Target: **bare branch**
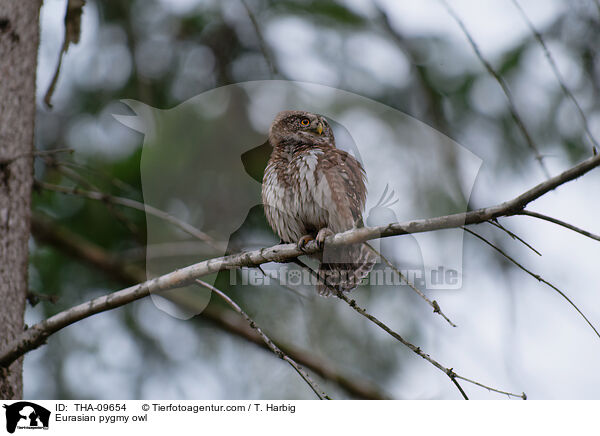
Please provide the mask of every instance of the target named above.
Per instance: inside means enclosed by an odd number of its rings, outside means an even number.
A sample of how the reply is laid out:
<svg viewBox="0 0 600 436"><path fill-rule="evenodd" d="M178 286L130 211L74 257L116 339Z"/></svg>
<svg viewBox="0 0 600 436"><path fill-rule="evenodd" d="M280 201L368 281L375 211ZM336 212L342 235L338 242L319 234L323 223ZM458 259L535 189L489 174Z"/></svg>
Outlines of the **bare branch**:
<svg viewBox="0 0 600 436"><path fill-rule="evenodd" d="M457 23L464 34L476 55L489 73L499 84L507 99L509 110L513 119L521 131L525 139L528 146L533 152L535 157L547 178L551 176L543 161L543 156L541 155L537 146L533 140L516 108L511 92L504 78L497 72L483 55L477 44L468 30L465 24L446 0L439 0L444 6L448 12Z"/></svg>
<svg viewBox="0 0 600 436"><path fill-rule="evenodd" d="M345 301L350 307L376 325L418 355L446 374L457 388L465 400L469 399L457 380L458 378L485 388L491 391L497 392L511 396L519 397L526 399L525 392L521 395L514 394L489 387L478 382L475 382L470 379L457 375L452 368L446 368L426 353L423 352L420 347L415 346L385 324L362 308L357 305L355 300L332 288L329 288L338 299ZM315 278L319 279L317 272L299 260L299 264L310 272Z"/></svg>
<svg viewBox="0 0 600 436"><path fill-rule="evenodd" d="M77 234L65 228L59 227L55 225L50 221L34 214L31 219L31 231L37 242L47 244L58 248L66 254L72 257L83 261L106 274L111 279L117 282L126 284L126 285L138 283L145 280L146 275L144 271L132 265L128 265L120 258L108 253L107 251Z"/></svg>
<svg viewBox="0 0 600 436"><path fill-rule="evenodd" d="M487 386L482 384L478 382L464 377L457 374L455 374L455 379L460 379L467 382L478 386L488 390L489 391L495 392L501 394L511 397L519 397L524 400L527 400L527 396L525 392L523 392L519 395L505 391L504 391Z"/></svg>
<svg viewBox="0 0 600 436"><path fill-rule="evenodd" d="M74 154L75 150L71 148L56 148L52 149L42 150L37 150L32 153L36 156L44 156L62 153Z"/></svg>
<svg viewBox="0 0 600 436"><path fill-rule="evenodd" d="M60 52L55 72L45 95L44 100L45 104L50 108L52 108L51 99L58 81L62 64L63 56L67 51L71 43L76 44L79 42L81 31L81 17L85 3L85 0L68 0L64 22L65 27L63 43Z"/></svg>
<svg viewBox="0 0 600 436"><path fill-rule="evenodd" d="M539 256L543 255L528 243L517 235L503 226L496 220L489 220L487 222L502 230L506 233L513 239L517 240L530 249L536 254Z"/></svg>
<svg viewBox="0 0 600 436"><path fill-rule="evenodd" d="M584 230L565 222L552 217L535 212L526 210L523 210L519 212L518 211L518 215L524 215L533 217L553 223L574 231L595 240L600 241L600 236L597 235Z"/></svg>
<svg viewBox="0 0 600 436"><path fill-rule="evenodd" d="M404 345L416 354L424 359L438 369L445 373L452 381L459 390L464 399L468 399L464 391L459 384L457 380L459 378L470 383L472 383L492 391L502 393L511 396L525 399L526 397L524 393L520 395L495 389L461 376L454 372L453 368L446 368L421 349L405 339L400 335L378 319L356 304L356 302L345 295L338 293L337 297L344 301L353 309L358 313L368 319Z"/></svg>
<svg viewBox="0 0 600 436"><path fill-rule="evenodd" d="M241 308L241 307L219 289L197 278L196 283L210 290L215 293L221 298L234 310L244 317L252 329L257 332L265 343L273 353L283 360L289 363L294 369L304 380L315 393L319 399L331 399L328 395L324 393L320 387L311 379L310 375L301 368L296 362L283 352Z"/></svg>
<svg viewBox="0 0 600 436"><path fill-rule="evenodd" d="M59 164L57 160L47 157L43 160L49 167L54 168L57 172L78 184L89 190L99 190L99 188L89 181L78 172L67 166ZM145 239L141 234L137 226L122 212L113 204L104 202L108 211L120 222L125 226L138 242L144 243Z"/></svg>
<svg viewBox="0 0 600 436"><path fill-rule="evenodd" d="M411 43L411 39L402 34L394 27L388 14L378 1L373 4L378 16L378 24L386 30L396 45L409 59L412 68L420 86L423 96L419 101L424 101L426 111L429 112L432 123L439 130L447 134L449 130L448 123L442 108L442 96L438 90L430 82L430 78L427 74L426 69L422 66L419 57L422 52Z"/></svg>
<svg viewBox="0 0 600 436"><path fill-rule="evenodd" d="M264 39L260 26L256 17L252 10L248 5L246 0L240 0L247 12L248 16L251 21L256 35L259 43L260 49L266 62L268 67L271 74L271 79L279 75L278 70L275 62L274 62L272 54Z"/></svg>
<svg viewBox="0 0 600 436"><path fill-rule="evenodd" d="M28 157L32 157L45 156L58 153L73 153L74 151L73 149L65 148L57 148L59 149L39 150L35 150L32 152L23 153L15 155L10 158L0 158L0 165L4 166L9 165L16 161L16 160Z"/></svg>
<svg viewBox="0 0 600 436"><path fill-rule="evenodd" d="M58 166L70 168L82 172L84 171L89 174L102 179L109 183L121 191L132 193L138 193L137 189L125 182L108 174L103 171L96 168L93 168L87 165L71 161L53 159L52 157L50 162L47 160L51 158L46 158L46 161L52 166Z"/></svg>
<svg viewBox="0 0 600 436"><path fill-rule="evenodd" d="M122 257L128 259L129 262L133 262L151 259L158 259L179 256L196 256L196 258L205 258L214 255L214 248L209 247L201 241L193 240L184 240L182 241L168 242L152 244L147 244L123 250L120 254Z"/></svg>
<svg viewBox="0 0 600 436"><path fill-rule="evenodd" d="M50 295L38 293L28 289L27 296L27 300L29 304L33 307L41 301L47 301L54 304L60 299L57 295Z"/></svg>
<svg viewBox="0 0 600 436"><path fill-rule="evenodd" d="M154 207L131 199L109 195L101 192L87 191L74 187L68 187L36 181L35 186L42 189L73 195L79 196L94 200L102 201L127 207L142 211L172 224L194 237L206 243L219 251L226 251L225 245L215 240L207 234L170 214Z"/></svg>
<svg viewBox="0 0 600 436"><path fill-rule="evenodd" d="M320 247L312 240L301 250L294 244L284 244L207 260L177 270L122 290L89 301L61 312L31 327L0 351L0 366L6 366L24 353L41 345L50 335L67 326L92 315L119 307L141 298L148 296L150 292L159 292L192 284L195 280L209 274L244 266L253 267L269 262L286 262L305 254L317 253ZM541 183L513 199L498 205L468 212L433 218L415 220L403 223L393 223L385 226L357 228L328 237L325 243L333 246L364 242L370 239L459 227L470 224L481 223L493 218L517 214L530 202L561 185L582 175L600 165L600 155L596 155L552 178ZM102 197L104 194L94 193Z"/></svg>
<svg viewBox="0 0 600 436"><path fill-rule="evenodd" d="M562 291L554 285L544 279L539 275L532 272L514 259L501 249L482 236L467 228L463 227L463 230L471 234L493 248L519 268L539 281L547 285L557 292L561 296L575 309L592 329L596 335L600 338L600 334L593 324L589 320L571 299Z"/></svg>
<svg viewBox="0 0 600 436"><path fill-rule="evenodd" d="M297 362L322 377L335 383L355 398L374 400L392 399L389 395L381 391L378 386L356 374L345 374L341 371L331 362L317 356L312 352L287 344L276 341L279 348ZM218 327L252 343L270 352L263 339L231 310L220 310L210 305L202 313L200 319L208 321Z"/></svg>
<svg viewBox="0 0 600 436"><path fill-rule="evenodd" d="M36 241L46 243L71 256L75 259L103 272L109 277L126 285L134 284L144 281L146 277L145 271L111 255L103 249L68 230L60 227L55 224L41 219L34 215L32 219L32 232ZM345 374L331 362L319 357L312 353L290 344L275 341L278 347L300 364L322 377L335 383L355 398L375 400L390 399L390 396L382 392L378 386L356 374ZM196 320L210 323L217 328L256 345L266 350L270 351L260 336L252 329L233 311L224 309L216 305L209 305Z"/></svg>
<svg viewBox="0 0 600 436"><path fill-rule="evenodd" d="M372 252L381 257L381 258L399 277L402 280L416 293L433 308L433 312L438 314L444 318L452 327L457 327L442 311L436 300L432 301L420 290L412 283L408 279L401 271L382 254L371 246L370 244L366 243L365 244Z"/></svg>
<svg viewBox="0 0 600 436"><path fill-rule="evenodd" d="M511 216L519 213L531 202L563 184L579 177L600 165L600 154L591 157L566 171L539 184L513 199L491 207L477 209L472 211L432 218L415 220L402 223L394 223L382 226L372 227L364 227L351 230L331 236L326 240L327 244L340 245L363 242L372 239L414 233L418 233L451 228L456 228L466 225L479 223L502 216ZM305 248L306 253L311 254L318 251L315 242L310 242ZM273 259L277 261L288 259L284 257L280 259Z"/></svg>

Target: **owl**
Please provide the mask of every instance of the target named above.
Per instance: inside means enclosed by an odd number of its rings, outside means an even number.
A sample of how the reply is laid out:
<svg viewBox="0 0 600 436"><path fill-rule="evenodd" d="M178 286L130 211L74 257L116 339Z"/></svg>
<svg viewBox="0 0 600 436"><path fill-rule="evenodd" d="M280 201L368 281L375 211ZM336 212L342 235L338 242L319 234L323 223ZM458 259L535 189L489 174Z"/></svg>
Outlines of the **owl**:
<svg viewBox="0 0 600 436"><path fill-rule="evenodd" d="M323 251L313 256L319 260L316 288L319 294L325 296L354 289L373 267L377 257L363 243L339 247L324 247L324 241L328 236L360 226L363 221L362 213L366 199L366 174L361 164L347 152L336 148L333 132L325 118L320 115L302 111L281 111L275 118L269 130L269 143L272 148L271 155L264 173L262 188L262 198L266 217L270 225L283 242L294 243L301 249L313 238Z"/></svg>

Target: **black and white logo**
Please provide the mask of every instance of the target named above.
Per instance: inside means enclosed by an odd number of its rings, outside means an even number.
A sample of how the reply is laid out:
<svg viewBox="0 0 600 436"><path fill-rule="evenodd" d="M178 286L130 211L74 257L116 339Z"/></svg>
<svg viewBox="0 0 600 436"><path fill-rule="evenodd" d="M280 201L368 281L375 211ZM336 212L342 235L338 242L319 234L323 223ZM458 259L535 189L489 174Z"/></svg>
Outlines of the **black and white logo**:
<svg viewBox="0 0 600 436"><path fill-rule="evenodd" d="M4 405L6 418L6 430L10 433L14 433L16 429L48 429L49 421L51 412L43 407L31 402L22 401L8 405Z"/></svg>

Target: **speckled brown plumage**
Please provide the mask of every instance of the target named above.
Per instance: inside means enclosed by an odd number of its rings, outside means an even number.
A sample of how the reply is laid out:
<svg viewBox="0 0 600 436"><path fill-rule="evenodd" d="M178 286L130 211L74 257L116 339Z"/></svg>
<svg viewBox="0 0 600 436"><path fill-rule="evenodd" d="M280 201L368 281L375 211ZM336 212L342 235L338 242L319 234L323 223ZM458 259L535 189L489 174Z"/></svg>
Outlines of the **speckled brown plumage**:
<svg viewBox="0 0 600 436"><path fill-rule="evenodd" d="M314 237L320 243L330 234L348 230L362 223L362 214L366 199L365 173L360 163L353 157L344 151L336 148L332 130L324 117L303 111L284 111L277 115L271 126L269 140L273 150L263 178L262 197L267 221L284 242L301 242ZM332 290L351 291L371 270L375 260L373 255L365 246L358 244L335 248L325 246L323 253L318 256L320 263L317 287L318 292L323 295L330 295Z"/></svg>

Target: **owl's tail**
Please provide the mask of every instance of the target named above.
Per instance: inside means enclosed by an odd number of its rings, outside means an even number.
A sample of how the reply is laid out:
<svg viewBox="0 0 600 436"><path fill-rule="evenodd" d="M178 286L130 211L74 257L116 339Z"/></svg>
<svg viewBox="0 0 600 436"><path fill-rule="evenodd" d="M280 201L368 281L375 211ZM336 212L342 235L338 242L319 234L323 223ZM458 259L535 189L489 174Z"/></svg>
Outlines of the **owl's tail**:
<svg viewBox="0 0 600 436"><path fill-rule="evenodd" d="M333 295L337 292L348 292L356 288L360 283L369 273L377 261L377 257L371 249L363 244L355 244L353 245L326 249L323 256L322 261L318 269L317 288L318 293L323 296L329 296Z"/></svg>

